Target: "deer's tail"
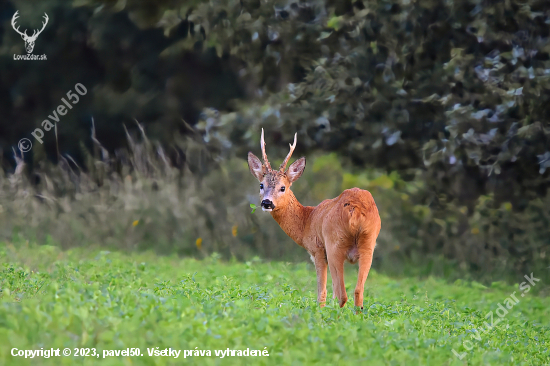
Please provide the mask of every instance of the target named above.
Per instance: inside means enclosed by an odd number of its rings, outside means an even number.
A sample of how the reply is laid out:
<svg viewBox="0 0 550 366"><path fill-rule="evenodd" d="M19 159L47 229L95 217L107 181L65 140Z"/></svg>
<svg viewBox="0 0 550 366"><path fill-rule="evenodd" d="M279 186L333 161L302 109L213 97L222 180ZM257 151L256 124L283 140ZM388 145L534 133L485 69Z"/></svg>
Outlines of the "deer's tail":
<svg viewBox="0 0 550 366"><path fill-rule="evenodd" d="M346 216L349 226L350 231L358 235L364 232L370 233L373 232L377 236L380 229L380 219L378 210L372 198L369 193L370 200L366 199L358 200L350 200L344 203L343 215Z"/></svg>

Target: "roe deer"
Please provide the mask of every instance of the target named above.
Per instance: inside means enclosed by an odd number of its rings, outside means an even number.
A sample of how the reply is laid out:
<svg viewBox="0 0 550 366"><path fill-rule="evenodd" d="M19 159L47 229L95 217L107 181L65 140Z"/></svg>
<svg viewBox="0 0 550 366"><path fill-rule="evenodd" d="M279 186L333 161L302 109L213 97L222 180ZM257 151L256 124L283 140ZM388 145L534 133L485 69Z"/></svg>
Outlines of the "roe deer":
<svg viewBox="0 0 550 366"><path fill-rule="evenodd" d="M306 162L305 157L298 159L285 171L286 166L296 146L297 133L294 137L294 142L290 147L290 151L278 170L272 169L266 155L265 148L264 133L262 128L261 147L264 164L252 153L248 152L248 163L250 171L260 183L261 210L269 212L288 236L308 251L315 265L317 276L317 299L321 307L326 306L327 260L333 283L333 297L338 297L340 307L344 306L347 301L344 279L344 263L346 259L351 263L359 262L359 270L354 299L355 306L363 308L364 285L370 269L374 250L381 226L381 222L376 204L370 192L357 188L345 190L337 198L325 200L315 207L301 205L289 188L302 175Z"/></svg>

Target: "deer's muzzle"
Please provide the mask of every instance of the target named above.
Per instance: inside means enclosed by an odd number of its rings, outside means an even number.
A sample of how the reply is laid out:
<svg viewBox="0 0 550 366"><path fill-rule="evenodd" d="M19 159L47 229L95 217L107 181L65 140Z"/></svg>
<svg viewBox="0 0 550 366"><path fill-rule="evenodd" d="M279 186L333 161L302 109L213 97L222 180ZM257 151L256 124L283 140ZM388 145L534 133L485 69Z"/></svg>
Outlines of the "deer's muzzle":
<svg viewBox="0 0 550 366"><path fill-rule="evenodd" d="M264 199L261 203L262 210L267 211L272 211L275 207L275 206L272 201L268 200L269 199Z"/></svg>

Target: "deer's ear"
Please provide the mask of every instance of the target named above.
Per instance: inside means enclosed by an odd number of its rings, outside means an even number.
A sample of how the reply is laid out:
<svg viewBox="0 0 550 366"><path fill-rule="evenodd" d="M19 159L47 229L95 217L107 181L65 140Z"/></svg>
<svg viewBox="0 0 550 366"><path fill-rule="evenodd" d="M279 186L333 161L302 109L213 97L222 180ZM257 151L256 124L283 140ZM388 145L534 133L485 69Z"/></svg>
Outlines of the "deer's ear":
<svg viewBox="0 0 550 366"><path fill-rule="evenodd" d="M248 163L249 169L252 175L256 177L259 181L261 181L266 171L266 170L265 166L261 163L260 159L253 154L254 153L249 152L248 155Z"/></svg>
<svg viewBox="0 0 550 366"><path fill-rule="evenodd" d="M295 163L291 164L286 173L287 176L290 182L291 183L292 183L298 179L302 174L305 169L306 164L306 160L304 156L294 162Z"/></svg>

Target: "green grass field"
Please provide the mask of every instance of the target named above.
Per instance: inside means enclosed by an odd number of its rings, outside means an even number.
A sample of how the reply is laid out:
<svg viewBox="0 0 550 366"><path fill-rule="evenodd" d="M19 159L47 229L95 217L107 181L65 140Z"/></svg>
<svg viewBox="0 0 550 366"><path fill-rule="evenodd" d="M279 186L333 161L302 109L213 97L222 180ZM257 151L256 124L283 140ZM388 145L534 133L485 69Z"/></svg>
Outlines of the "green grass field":
<svg viewBox="0 0 550 366"><path fill-rule="evenodd" d="M332 300L330 279L328 288L331 301L323 310L317 306L315 272L311 263L295 264L255 261L245 263L223 262L213 257L202 261L158 256L152 253L129 254L80 249L64 252L54 247L0 244L0 365L174 365L179 364L224 365L256 364L263 365L339 365L358 364L381 365L540 365L550 364L550 300L502 283L495 283L488 288L475 283L449 283L436 279L393 279L372 271L367 281L364 311L357 315L351 302L341 309ZM72 356L23 358L11 356L13 350L70 349ZM269 356L216 356L215 350L266 350ZM138 347L140 355L103 357L104 351L125 350ZM354 289L357 267L350 265L345 279L349 295ZM182 351L178 357L148 355L157 348ZM497 314L500 304L511 307L501 320ZM492 320L485 316L493 311L493 329L487 329ZM74 357L75 349L87 355ZM509 300L513 291L519 302ZM547 286L542 282L535 282L535 286Z"/></svg>

